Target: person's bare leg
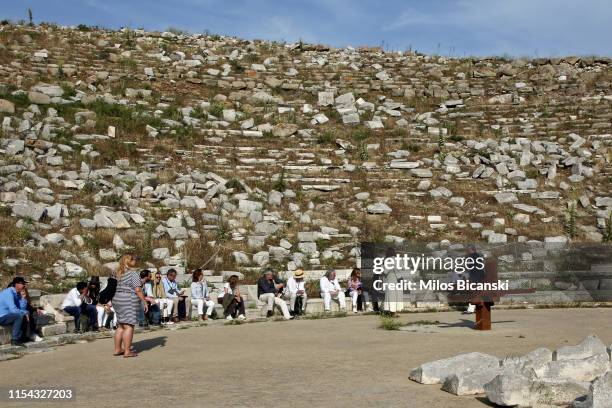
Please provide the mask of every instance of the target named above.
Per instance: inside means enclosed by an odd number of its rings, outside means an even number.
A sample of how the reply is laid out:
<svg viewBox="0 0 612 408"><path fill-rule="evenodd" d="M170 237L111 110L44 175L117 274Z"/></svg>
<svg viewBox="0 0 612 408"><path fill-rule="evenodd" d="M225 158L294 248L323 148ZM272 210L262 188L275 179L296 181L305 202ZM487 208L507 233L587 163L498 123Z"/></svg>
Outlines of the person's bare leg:
<svg viewBox="0 0 612 408"><path fill-rule="evenodd" d="M137 355L137 353L133 352L131 349L134 327L130 325L125 325L125 327L123 333L124 355L124 357L128 357Z"/></svg>
<svg viewBox="0 0 612 408"><path fill-rule="evenodd" d="M123 339L122 340L123 334L123 324L118 324L116 331L115 329L114 342L114 348L115 346L114 354L122 354L124 351L121 347Z"/></svg>

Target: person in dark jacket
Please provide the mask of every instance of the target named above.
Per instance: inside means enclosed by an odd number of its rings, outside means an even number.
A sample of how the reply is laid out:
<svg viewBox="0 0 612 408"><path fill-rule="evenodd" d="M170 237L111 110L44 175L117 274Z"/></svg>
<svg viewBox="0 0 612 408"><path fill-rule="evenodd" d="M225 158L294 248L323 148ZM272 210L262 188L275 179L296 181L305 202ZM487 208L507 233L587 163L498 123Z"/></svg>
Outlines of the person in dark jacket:
<svg viewBox="0 0 612 408"><path fill-rule="evenodd" d="M275 305L279 307L281 310L285 319L289 320L293 318L290 314L286 303L282 296L282 291L284 284L275 278L271 270L267 269L257 283L258 293L258 297L261 302L266 303L267 307L265 310L267 311L267 317L271 317Z"/></svg>
<svg viewBox="0 0 612 408"><path fill-rule="evenodd" d="M468 244L466 247L466 263L467 259L471 259L470 266L466 269L467 279L471 282L479 283L484 281L485 270L484 269L484 263L483 258L481 254L477 252L477 247L473 244ZM468 303L468 307L464 314L470 314L474 313L476 307L474 304Z"/></svg>
<svg viewBox="0 0 612 408"><path fill-rule="evenodd" d="M473 261L469 263L474 266L467 268L468 277L470 281L473 282L479 283L484 281L485 273L483 257L480 253L478 253L475 245L470 243L467 247L467 254L466 259L471 258Z"/></svg>

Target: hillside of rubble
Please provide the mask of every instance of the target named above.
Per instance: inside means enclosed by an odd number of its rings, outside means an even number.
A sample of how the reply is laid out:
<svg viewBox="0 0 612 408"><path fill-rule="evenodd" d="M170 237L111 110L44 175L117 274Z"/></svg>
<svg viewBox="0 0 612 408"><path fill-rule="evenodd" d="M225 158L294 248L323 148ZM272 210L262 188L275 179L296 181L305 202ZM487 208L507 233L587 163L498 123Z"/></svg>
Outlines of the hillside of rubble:
<svg viewBox="0 0 612 408"><path fill-rule="evenodd" d="M113 31L83 26L17 25L4 21L0 27L0 282L19 273L33 278L35 286L48 291L60 290L85 275L108 275L122 253L133 249L149 267L189 269L202 266L215 276L229 270L240 271L251 281L265 264L278 270L348 268L355 265L360 241L484 242L488 243L590 241L612 241L612 61L611 57L517 58L453 58L409 52L387 52L378 48L332 48L321 45L243 40L226 36L121 29Z"/></svg>

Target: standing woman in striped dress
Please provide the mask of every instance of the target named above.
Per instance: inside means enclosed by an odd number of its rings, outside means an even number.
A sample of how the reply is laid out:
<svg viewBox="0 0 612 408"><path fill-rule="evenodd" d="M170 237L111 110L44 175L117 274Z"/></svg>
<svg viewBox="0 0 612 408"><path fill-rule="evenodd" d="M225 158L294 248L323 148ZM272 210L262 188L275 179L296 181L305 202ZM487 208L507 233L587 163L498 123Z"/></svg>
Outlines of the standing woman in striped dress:
<svg viewBox="0 0 612 408"><path fill-rule="evenodd" d="M135 269L137 258L131 254L124 254L121 259L119 267L115 276L118 282L116 292L113 300L113 304L117 317L118 327L115 333L114 340L114 356L135 357L139 355L131 350L132 338L133 340L134 327L138 322L138 315L141 301L146 315L148 306L142 290L142 284L139 273Z"/></svg>

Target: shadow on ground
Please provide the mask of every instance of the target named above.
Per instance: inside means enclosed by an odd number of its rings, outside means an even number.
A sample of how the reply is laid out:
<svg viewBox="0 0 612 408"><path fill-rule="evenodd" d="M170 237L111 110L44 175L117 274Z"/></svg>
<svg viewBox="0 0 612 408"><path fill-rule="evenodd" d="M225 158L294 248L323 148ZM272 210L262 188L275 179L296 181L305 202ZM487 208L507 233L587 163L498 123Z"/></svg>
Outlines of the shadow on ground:
<svg viewBox="0 0 612 408"><path fill-rule="evenodd" d="M436 327L441 328L449 328L462 327L473 328L474 326L474 321L472 320L464 319L460 319L460 321L452 323L440 323L435 325ZM512 320L504 320L502 321L494 321L493 320L492 325L507 323L513 323L516 321Z"/></svg>
<svg viewBox="0 0 612 408"><path fill-rule="evenodd" d="M134 349L138 352L148 351L153 349L157 347L165 347L167 339L166 335L138 341L133 343Z"/></svg>

